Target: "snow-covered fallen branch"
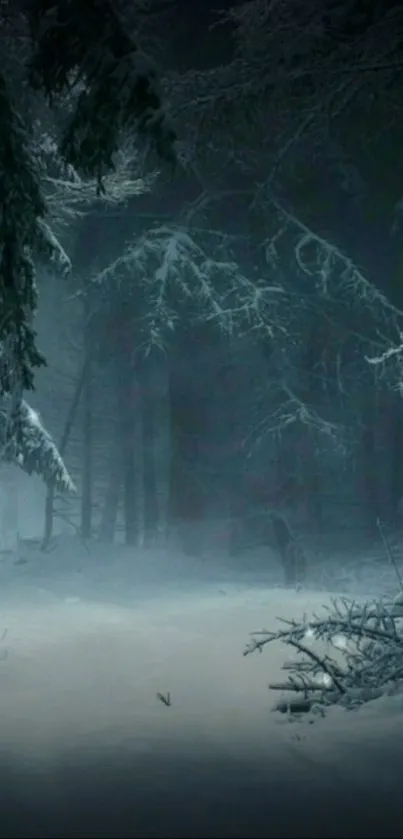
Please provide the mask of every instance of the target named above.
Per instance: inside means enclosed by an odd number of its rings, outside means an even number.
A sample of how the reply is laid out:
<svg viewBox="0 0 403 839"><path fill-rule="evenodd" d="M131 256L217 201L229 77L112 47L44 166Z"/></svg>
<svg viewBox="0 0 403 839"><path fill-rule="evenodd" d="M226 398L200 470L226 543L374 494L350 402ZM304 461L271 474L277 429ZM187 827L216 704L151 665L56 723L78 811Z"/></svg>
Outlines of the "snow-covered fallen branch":
<svg viewBox="0 0 403 839"><path fill-rule="evenodd" d="M252 633L252 639L244 651L244 655L262 651L267 644L274 641L281 641L297 652L296 660L286 662L282 667L288 674L284 682L268 684L270 690L299 695L297 699L285 697L275 704L275 710L299 713L334 705L339 705L351 709L388 693L396 692L403 687L403 629L401 619L403 615L403 592L391 604L378 600L361 604L347 599L333 600L323 616L303 617L301 621L280 619L284 627L275 631L264 630Z"/></svg>

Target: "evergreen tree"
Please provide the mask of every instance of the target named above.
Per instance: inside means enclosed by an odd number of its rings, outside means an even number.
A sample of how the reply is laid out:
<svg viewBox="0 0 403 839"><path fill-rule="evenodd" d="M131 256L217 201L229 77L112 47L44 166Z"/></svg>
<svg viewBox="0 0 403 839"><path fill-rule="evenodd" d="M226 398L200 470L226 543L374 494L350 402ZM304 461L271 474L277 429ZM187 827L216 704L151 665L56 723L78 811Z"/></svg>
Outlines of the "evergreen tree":
<svg viewBox="0 0 403 839"><path fill-rule="evenodd" d="M27 0L27 10L33 45L33 54L29 66L29 76L32 86L43 91L51 103L68 94L74 104L61 143L62 155L79 170L88 175L102 179L103 175L114 166L114 158L123 135L128 136L136 143L141 136L154 146L160 157L171 163L175 161L175 133L163 108L156 72L152 62L138 47L130 33L124 18L119 12L119 3L105 0Z"/></svg>
<svg viewBox="0 0 403 839"><path fill-rule="evenodd" d="M132 39L115 3L104 0L24 0L18 9L8 2L2 4L4 46L14 54L8 27L14 16L29 35L26 50L26 78L23 82L43 96L50 106L61 105L65 124L60 143L60 152L63 160L88 177L96 177L100 187L104 176L114 169L122 140L136 144L139 138L147 139L164 161L175 161L175 135L163 110L154 67ZM0 116L2 127L0 142L0 299L2 315L0 326L0 396L2 400L0 438L4 457L16 459L27 471L37 471L48 480L50 475L66 487L69 483L56 449L43 427L32 421L32 412L23 399L23 392L34 387L34 371L46 362L37 347L34 323L37 301L35 274L35 259L56 256L59 262L63 252L48 222L48 209L39 166L33 150L32 124L14 96L12 85L8 86L4 75L0 73ZM16 77L21 82L21 68L16 68Z"/></svg>

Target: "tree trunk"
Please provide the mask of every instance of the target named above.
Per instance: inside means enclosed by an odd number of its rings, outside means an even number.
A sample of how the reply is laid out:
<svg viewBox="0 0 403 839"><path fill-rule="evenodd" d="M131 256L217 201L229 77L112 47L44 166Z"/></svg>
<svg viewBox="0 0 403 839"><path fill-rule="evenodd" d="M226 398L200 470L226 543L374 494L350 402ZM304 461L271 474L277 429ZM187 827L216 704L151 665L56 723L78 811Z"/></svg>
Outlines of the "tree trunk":
<svg viewBox="0 0 403 839"><path fill-rule="evenodd" d="M81 514L81 521L80 530L82 538L86 540L91 539L92 533L93 491L93 393L92 366L89 360L83 390L83 458L82 481Z"/></svg>
<svg viewBox="0 0 403 839"><path fill-rule="evenodd" d="M88 360L86 360L83 365L79 378L77 381L63 431L58 450L62 458L64 457L70 437L77 411L83 390L87 374ZM49 545L53 532L54 508L55 486L53 481L48 484L45 505L45 515L44 530L41 548L42 551L46 551Z"/></svg>
<svg viewBox="0 0 403 839"><path fill-rule="evenodd" d="M390 486L390 514L391 520L395 522L401 519L403 495L403 402L400 395L397 399L393 398L390 410L391 418L391 463Z"/></svg>
<svg viewBox="0 0 403 839"><path fill-rule="evenodd" d="M2 464L1 483L2 494L1 515L1 520L2 550L13 555L17 558L18 554L19 540L19 497L18 476L15 464Z"/></svg>
<svg viewBox="0 0 403 839"><path fill-rule="evenodd" d="M111 447L110 460L108 474L108 481L99 531L99 539L106 543L113 543L115 534L118 514L119 502L122 485L122 464L120 454L120 445L117 433L115 438Z"/></svg>
<svg viewBox="0 0 403 839"><path fill-rule="evenodd" d="M323 526L323 514L322 501L323 497L322 478L316 450L321 442L317 437L317 432L312 429L306 428L302 430L304 434L303 447L303 470L306 504L306 523L310 531L317 535L321 533ZM302 397L305 402L321 413L321 405L324 396L318 386L318 380L315 374L315 368L329 337L323 333L323 328L314 322L310 327L306 343L304 365L306 380L306 386L302 390Z"/></svg>
<svg viewBox="0 0 403 839"><path fill-rule="evenodd" d="M285 585L294 587L300 585L304 582L306 571L306 561L304 553L291 531L287 521L283 516L274 515L272 516L274 534L283 569Z"/></svg>
<svg viewBox="0 0 403 839"><path fill-rule="evenodd" d="M376 421L377 417L376 404L376 395L368 389L364 397L363 415L364 429L362 437L362 486L364 509L366 524L369 535L377 534L377 519L381 514L380 503L381 505L380 491L380 487L378 482L376 432Z"/></svg>
<svg viewBox="0 0 403 839"><path fill-rule="evenodd" d="M204 422L202 405L193 389L191 384L171 376L170 389L170 401L172 440L172 453L170 475L170 521L179 531L184 552L190 556L199 556L203 549L203 527L206 501L202 478L200 474L199 442Z"/></svg>
<svg viewBox="0 0 403 839"><path fill-rule="evenodd" d="M125 537L125 544L130 545L137 545L139 536L139 512L138 485L136 463L136 442L135 438L136 416L136 387L134 369L128 355L122 355L116 373L117 399L117 406L119 421L123 492L123 502Z"/></svg>
<svg viewBox="0 0 403 839"><path fill-rule="evenodd" d="M151 374L152 370L149 358L140 362L139 378L140 384L140 401L142 425L143 488L143 507L144 545L148 546L152 544L157 534L159 514L158 506L155 451L155 424L153 390L153 383Z"/></svg>

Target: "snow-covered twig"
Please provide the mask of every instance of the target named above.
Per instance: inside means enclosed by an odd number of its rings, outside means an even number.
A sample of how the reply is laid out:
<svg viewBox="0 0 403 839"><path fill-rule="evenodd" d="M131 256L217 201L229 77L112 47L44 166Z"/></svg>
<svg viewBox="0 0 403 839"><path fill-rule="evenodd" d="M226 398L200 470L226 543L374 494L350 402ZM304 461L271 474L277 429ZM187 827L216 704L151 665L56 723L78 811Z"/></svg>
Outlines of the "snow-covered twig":
<svg viewBox="0 0 403 839"><path fill-rule="evenodd" d="M403 636L395 603L387 604L379 600L359 605L354 600L333 600L324 617L315 615L310 620L306 617L301 620L282 620L286 628L275 631L263 630L252 634L252 639L244 651L244 656L256 651L261 652L268 643L280 641L296 650L299 657L296 661L288 662L282 667L290 673L286 682L270 684L269 689L303 693L307 702L303 711L309 710L315 702L324 706L339 704L347 708L355 707L380 696L403 687ZM286 700L282 700L275 708L283 710ZM291 711L294 704L289 701Z"/></svg>
<svg viewBox="0 0 403 839"><path fill-rule="evenodd" d="M270 201L278 213L279 223L283 232L295 232L297 236L294 247L295 260L300 271L315 278L323 293L327 293L331 281L342 290L357 298L368 306L376 306L380 309L399 318L403 318L403 311L397 307L372 283L365 276L355 262L336 245L330 242L314 231L289 209L284 206L272 195ZM266 252L271 260L273 253L273 239L266 241Z"/></svg>
<svg viewBox="0 0 403 839"><path fill-rule="evenodd" d="M401 357L403 353L403 343L396 346L391 346L378 356L364 356L367 363L374 366L383 364L393 358ZM403 335L399 336L403 339Z"/></svg>
<svg viewBox="0 0 403 839"><path fill-rule="evenodd" d="M242 441L242 448L248 451L248 457L268 436L280 435L290 426L302 425L314 433L325 435L339 450L344 451L343 428L321 416L314 407L301 400L291 389L284 379L281 384L281 391L288 397L283 401L272 411L257 422Z"/></svg>

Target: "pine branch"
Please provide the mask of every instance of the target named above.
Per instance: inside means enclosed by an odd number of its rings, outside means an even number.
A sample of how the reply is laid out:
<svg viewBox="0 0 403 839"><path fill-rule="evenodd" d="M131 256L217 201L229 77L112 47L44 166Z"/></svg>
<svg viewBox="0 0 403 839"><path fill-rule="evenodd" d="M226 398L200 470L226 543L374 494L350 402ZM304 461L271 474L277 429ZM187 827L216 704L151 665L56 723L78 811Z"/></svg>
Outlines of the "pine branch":
<svg viewBox="0 0 403 839"><path fill-rule="evenodd" d="M279 285L268 283L264 278L250 279L226 250L226 237L220 233L219 248L216 241L209 251L208 242L200 241L185 228L164 226L150 230L127 248L123 255L96 276L93 281L101 288L106 309L117 296L135 309L138 329L142 332L145 348L153 345L164 346L182 318L190 319L196 322L211 323L226 335L256 333L267 338L282 329L278 311L283 292Z"/></svg>
<svg viewBox="0 0 403 839"><path fill-rule="evenodd" d="M35 474L42 478L47 484L52 484L58 491L71 493L75 492L74 485L54 442L44 427L37 413L23 399L20 403L18 411L12 416L12 432L10 437L9 418L9 407L3 399L3 404L0 410L0 445L3 450L3 456L5 460L16 463L23 471L30 475Z"/></svg>

